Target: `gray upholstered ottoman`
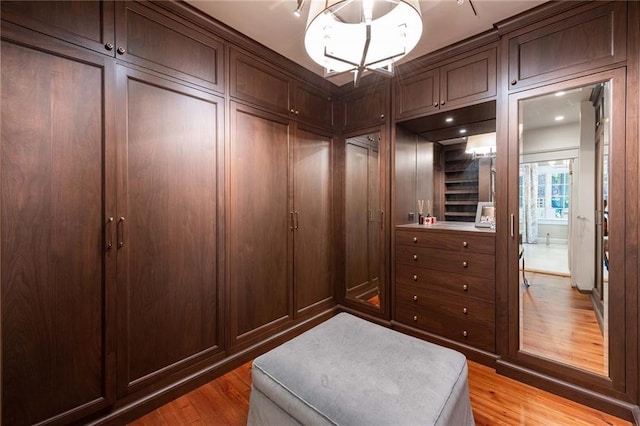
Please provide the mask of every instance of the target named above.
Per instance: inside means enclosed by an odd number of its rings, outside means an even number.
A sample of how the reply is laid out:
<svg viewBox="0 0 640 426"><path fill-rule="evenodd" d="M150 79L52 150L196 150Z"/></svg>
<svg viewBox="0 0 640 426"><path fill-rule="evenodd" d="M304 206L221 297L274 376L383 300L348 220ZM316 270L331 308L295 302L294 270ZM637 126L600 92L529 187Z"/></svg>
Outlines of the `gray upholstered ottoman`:
<svg viewBox="0 0 640 426"><path fill-rule="evenodd" d="M462 354L394 331L360 319L346 313L342 313L254 360L252 372L252 384L248 425L291 425L295 424L318 425L332 424L345 425L474 425L468 390L466 359Z"/></svg>

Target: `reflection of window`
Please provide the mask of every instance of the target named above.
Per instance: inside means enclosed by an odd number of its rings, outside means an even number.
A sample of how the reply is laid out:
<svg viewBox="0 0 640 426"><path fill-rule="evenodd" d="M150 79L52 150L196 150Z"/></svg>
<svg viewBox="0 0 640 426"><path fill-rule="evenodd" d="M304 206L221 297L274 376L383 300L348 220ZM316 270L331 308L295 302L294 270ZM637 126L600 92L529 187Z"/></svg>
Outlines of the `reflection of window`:
<svg viewBox="0 0 640 426"><path fill-rule="evenodd" d="M555 220L566 221L568 218L570 199L570 184L569 161L553 161L551 162L538 162L538 171L537 182L538 184L536 201L537 218L545 220ZM519 198L520 208L523 204L523 176L519 176Z"/></svg>

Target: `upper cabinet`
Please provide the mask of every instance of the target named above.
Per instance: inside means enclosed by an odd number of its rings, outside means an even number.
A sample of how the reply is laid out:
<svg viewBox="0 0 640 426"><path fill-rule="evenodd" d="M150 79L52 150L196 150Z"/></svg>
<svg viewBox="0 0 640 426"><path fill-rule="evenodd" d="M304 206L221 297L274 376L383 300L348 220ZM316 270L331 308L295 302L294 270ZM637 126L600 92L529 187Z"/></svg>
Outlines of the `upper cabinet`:
<svg viewBox="0 0 640 426"><path fill-rule="evenodd" d="M435 67L422 72L397 79L395 91L395 107L396 119L404 119L456 108L488 98L494 97L496 93L496 47L492 48L463 57L447 63L442 63Z"/></svg>
<svg viewBox="0 0 640 426"><path fill-rule="evenodd" d="M114 48L114 3L110 1L1 1L1 13L2 19L75 44L102 53L113 54Z"/></svg>
<svg viewBox="0 0 640 426"><path fill-rule="evenodd" d="M224 66L223 57L224 46L222 42L212 37L210 33L199 30L176 17L172 17L139 3L131 2L116 2L116 43L115 50L118 58L171 76L198 85L199 87L220 92L224 92Z"/></svg>
<svg viewBox="0 0 640 426"><path fill-rule="evenodd" d="M165 12L159 7L149 3L99 1L3 2L1 12L4 19L83 47L165 74L209 91L224 92L224 44L209 33Z"/></svg>
<svg viewBox="0 0 640 426"><path fill-rule="evenodd" d="M601 5L596 2L587 6L584 12L576 14L572 11L557 15L551 19L536 23L508 35L507 40L509 57L508 66L508 74L509 88L512 90L569 75L610 65L626 59L626 14L627 2L612 2Z"/></svg>
<svg viewBox="0 0 640 426"><path fill-rule="evenodd" d="M351 130L383 125L388 115L388 83L386 80L383 84L373 85L351 91L341 100L342 114L339 125L345 130Z"/></svg>
<svg viewBox="0 0 640 426"><path fill-rule="evenodd" d="M230 93L233 97L263 108L267 108L270 112L288 116L294 119L327 128L332 126L332 99L329 93L315 86L309 86L302 83L262 61L231 48L230 59Z"/></svg>

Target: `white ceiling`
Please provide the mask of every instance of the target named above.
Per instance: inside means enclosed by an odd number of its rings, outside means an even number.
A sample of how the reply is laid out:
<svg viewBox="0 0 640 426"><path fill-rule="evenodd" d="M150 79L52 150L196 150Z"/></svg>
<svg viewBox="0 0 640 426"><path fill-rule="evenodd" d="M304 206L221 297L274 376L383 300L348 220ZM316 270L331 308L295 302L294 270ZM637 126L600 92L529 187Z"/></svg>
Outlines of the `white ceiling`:
<svg viewBox="0 0 640 426"><path fill-rule="evenodd" d="M304 49L304 32L307 18L308 4L303 7L302 16L298 19L293 13L297 6L297 0L185 0L190 4L211 16L319 75L323 75L323 69L309 58ZM545 2L547 0L471 0L478 16L474 15L472 7L468 0L459 5L457 0L420 0L423 22L423 34L418 46L399 62L404 62L423 55L492 28L493 24ZM342 75L331 79L335 84L341 85L351 81L351 77Z"/></svg>

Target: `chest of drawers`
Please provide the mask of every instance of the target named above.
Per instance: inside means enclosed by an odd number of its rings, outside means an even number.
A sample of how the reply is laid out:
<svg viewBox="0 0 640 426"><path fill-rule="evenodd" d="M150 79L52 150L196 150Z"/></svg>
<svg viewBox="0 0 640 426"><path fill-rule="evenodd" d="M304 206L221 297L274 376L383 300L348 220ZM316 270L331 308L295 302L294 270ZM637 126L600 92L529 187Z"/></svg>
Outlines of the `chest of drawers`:
<svg viewBox="0 0 640 426"><path fill-rule="evenodd" d="M395 265L395 320L400 323L489 352L495 352L495 233L489 230L473 228L473 224L451 223L445 222L430 226L400 226L396 228Z"/></svg>

